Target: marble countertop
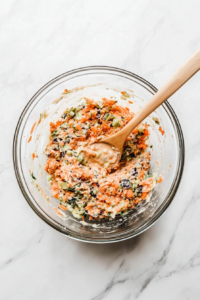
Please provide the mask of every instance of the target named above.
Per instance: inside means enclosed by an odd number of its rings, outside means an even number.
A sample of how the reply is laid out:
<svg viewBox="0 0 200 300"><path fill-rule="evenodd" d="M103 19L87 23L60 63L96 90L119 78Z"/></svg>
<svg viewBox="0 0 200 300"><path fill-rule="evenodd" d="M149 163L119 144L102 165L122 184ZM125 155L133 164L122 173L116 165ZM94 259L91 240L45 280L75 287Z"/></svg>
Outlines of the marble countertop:
<svg viewBox="0 0 200 300"><path fill-rule="evenodd" d="M196 74L170 101L180 121L185 138L186 156L184 174L178 191L170 207L158 222L146 232L135 238L119 243L100 245L83 243L68 239L51 228L36 216L22 196L15 177L12 160L12 141L15 127L22 110L33 94L49 80L66 71L87 65L109 65L129 70L143 77L159 88L172 73L195 51L200 47L199 29L200 25L200 0L170 0L166 1L154 0L106 0L96 1L88 0L24 1L9 0L0 2L0 126L1 130L0 155L0 196L1 200L0 223L0 300L58 300L62 299L75 300L134 300L166 300L171 299L180 300L200 300L200 201L199 180L200 155L199 151L200 141L199 129L200 125L200 73Z"/></svg>

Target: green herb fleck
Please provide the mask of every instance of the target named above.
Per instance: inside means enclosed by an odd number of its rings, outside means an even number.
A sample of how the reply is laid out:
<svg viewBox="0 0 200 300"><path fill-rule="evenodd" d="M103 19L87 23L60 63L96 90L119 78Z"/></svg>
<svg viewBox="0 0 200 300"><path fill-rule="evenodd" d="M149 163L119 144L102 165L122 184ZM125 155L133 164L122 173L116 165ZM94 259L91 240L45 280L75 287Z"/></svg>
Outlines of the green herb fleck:
<svg viewBox="0 0 200 300"><path fill-rule="evenodd" d="M160 123L158 119L158 118L155 117L151 118L154 120L157 125L160 125Z"/></svg>
<svg viewBox="0 0 200 300"><path fill-rule="evenodd" d="M30 174L33 179L36 180L36 178L33 174L32 172L31 174Z"/></svg>
<svg viewBox="0 0 200 300"><path fill-rule="evenodd" d="M75 131L77 131L76 127L73 123L73 126L71 127L73 127Z"/></svg>

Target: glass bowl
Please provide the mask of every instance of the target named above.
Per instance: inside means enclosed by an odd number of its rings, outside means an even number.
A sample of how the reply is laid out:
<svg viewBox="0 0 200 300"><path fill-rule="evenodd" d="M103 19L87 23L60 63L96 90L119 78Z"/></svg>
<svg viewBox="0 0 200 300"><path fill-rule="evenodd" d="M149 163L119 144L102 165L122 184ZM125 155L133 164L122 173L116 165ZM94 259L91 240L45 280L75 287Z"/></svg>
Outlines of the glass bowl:
<svg viewBox="0 0 200 300"><path fill-rule="evenodd" d="M124 70L111 67L101 66L93 66L73 70L65 73L52 80L45 85L33 96L24 109L17 124L13 143L13 158L16 177L21 190L28 203L39 217L55 229L67 236L77 240L95 243L109 243L124 240L137 235L141 233L153 225L164 212L172 201L174 197L180 182L184 165L184 140L180 124L173 110L167 101L161 106L148 118L148 122L151 123L150 131L151 131L149 144L154 146L148 149L152 152L151 161L151 173L156 172L163 175L163 183L157 184L151 195L150 201L144 202L124 216L111 221L97 222L92 221L86 224L81 220L76 219L68 215L64 218L55 213L53 207L58 204L58 200L52 198L43 168L46 158L43 152L48 140L48 129L43 135L38 146L39 158L31 162L31 154L38 139L38 135L33 133L31 142L27 143L33 123L38 120L41 113L49 105L63 93L64 89L72 90L76 87L86 87L84 91L86 96L98 86L102 89L102 93L112 87L116 87L122 90L131 90L134 96L135 110L143 106L157 91L154 86L142 78L130 72ZM34 166L34 175L40 182L40 194L37 189L39 187L32 184L33 180L30 175L30 171ZM152 117L158 117L165 132L163 136L159 131L159 126L152 121ZM79 93L81 89L77 89L73 93ZM45 189L46 200L42 195Z"/></svg>

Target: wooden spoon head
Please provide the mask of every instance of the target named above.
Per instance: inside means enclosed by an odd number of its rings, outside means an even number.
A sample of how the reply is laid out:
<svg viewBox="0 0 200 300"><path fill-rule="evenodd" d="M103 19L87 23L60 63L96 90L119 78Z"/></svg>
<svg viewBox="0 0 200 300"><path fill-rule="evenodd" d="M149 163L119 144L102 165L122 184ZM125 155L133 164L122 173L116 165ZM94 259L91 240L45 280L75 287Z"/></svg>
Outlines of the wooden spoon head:
<svg viewBox="0 0 200 300"><path fill-rule="evenodd" d="M122 131L123 131L123 129L118 132L99 141L99 142L108 144L112 147L113 147L117 150L116 151L120 152L120 159L123 151L123 146L126 138L126 134L125 136Z"/></svg>

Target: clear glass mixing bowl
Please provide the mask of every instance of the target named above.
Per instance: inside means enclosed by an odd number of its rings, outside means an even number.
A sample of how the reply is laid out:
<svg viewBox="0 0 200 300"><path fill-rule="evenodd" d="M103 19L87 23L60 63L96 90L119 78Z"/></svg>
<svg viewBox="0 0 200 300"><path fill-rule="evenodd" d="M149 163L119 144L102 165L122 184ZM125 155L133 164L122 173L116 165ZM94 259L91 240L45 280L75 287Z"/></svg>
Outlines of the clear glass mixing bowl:
<svg viewBox="0 0 200 300"><path fill-rule="evenodd" d="M119 241L138 235L153 225L164 212L172 201L174 197L180 182L183 170L184 162L184 141L182 131L178 120L173 110L167 101L161 106L156 111L153 115L158 117L161 121L162 128L166 131L163 137L158 130L158 126L153 122L151 128L150 143L154 147L150 149L152 152L151 173L156 172L163 175L164 179L162 183L157 185L152 193L150 201L141 205L126 215L115 220L100 223L92 221L86 225L82 221L71 217L64 219L60 218L55 212L53 208L58 201L52 198L46 180L41 181L42 188L49 197L51 206L42 196L31 182L30 169L29 165L31 153L36 137L31 141L30 146L27 142L33 123L38 120L40 113L51 103L60 96L64 89L70 90L76 87L89 85L91 90L97 83L103 83L109 86L120 87L124 90L132 90L135 96L136 101L140 108L146 103L157 90L154 86L142 78L130 72L124 70L111 67L101 66L94 66L77 69L67 72L57 77L49 82L38 91L27 104L22 113L17 124L13 144L13 158L16 177L21 190L26 200L39 217L55 229L69 237L79 240L95 243L107 243ZM42 151L49 134L47 129L45 138L41 143L41 153L38 160L34 159L40 167L36 166L34 175L38 178L47 176L42 168L46 158ZM152 115L149 120L152 121Z"/></svg>

